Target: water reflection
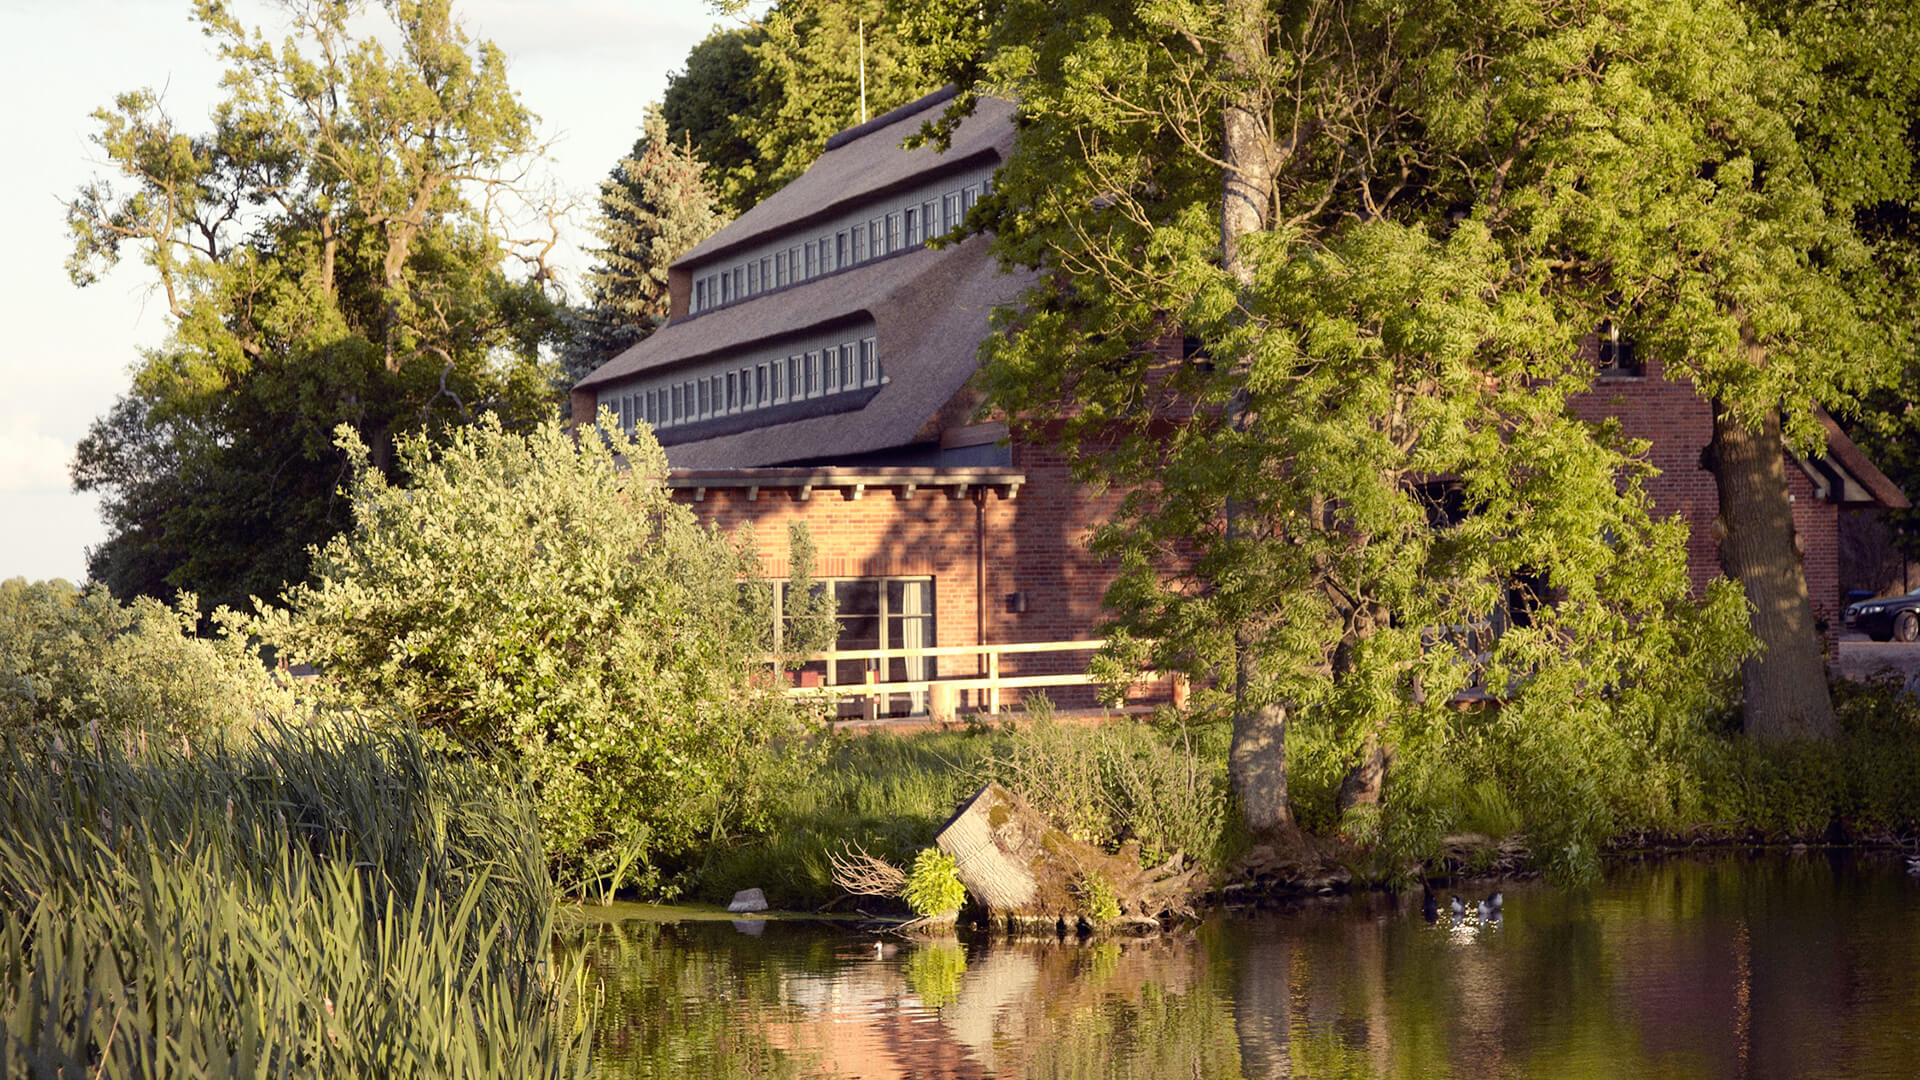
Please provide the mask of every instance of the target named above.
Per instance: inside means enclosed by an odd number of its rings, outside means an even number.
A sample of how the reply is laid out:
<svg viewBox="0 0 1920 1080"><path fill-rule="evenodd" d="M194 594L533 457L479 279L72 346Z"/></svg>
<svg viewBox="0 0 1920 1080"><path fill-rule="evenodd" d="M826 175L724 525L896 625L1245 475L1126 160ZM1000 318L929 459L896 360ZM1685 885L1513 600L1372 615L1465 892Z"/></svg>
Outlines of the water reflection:
<svg viewBox="0 0 1920 1080"><path fill-rule="evenodd" d="M1479 919L1470 895L1466 917L1423 920L1419 899L1372 898L1255 915L1219 915L1183 936L1086 944L878 941L829 926L753 922L754 937L724 923L629 922L588 931L570 947L584 948L605 995L600 1064L608 1075L639 1077L1445 1077L1862 1077L1911 1074L1920 1041L1920 886L1896 861L1772 857L1658 864L1621 871L1582 897L1535 886L1508 887L1501 920Z"/></svg>

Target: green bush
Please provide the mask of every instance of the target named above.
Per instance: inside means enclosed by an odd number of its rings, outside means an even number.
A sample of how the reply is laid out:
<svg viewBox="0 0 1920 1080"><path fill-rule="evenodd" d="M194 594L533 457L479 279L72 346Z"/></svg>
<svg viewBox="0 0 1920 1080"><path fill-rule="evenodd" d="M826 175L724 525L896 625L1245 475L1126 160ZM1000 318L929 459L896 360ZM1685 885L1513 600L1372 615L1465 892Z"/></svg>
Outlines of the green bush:
<svg viewBox="0 0 1920 1080"><path fill-rule="evenodd" d="M1159 863L1177 852L1217 867L1225 858L1223 839L1227 813L1223 746L1212 745L1197 733L1180 730L1177 742L1149 725L1117 721L1087 727L1053 720L1048 709L1031 710L1031 724L998 736L996 752L979 771L980 780L997 780L1076 838L1111 850L1128 841L1139 842L1143 862Z"/></svg>
<svg viewBox="0 0 1920 1080"><path fill-rule="evenodd" d="M926 848L919 853L908 873L902 896L914 913L921 916L944 916L958 911L966 899L966 891L957 874L955 859L935 848Z"/></svg>
<svg viewBox="0 0 1920 1080"><path fill-rule="evenodd" d="M406 487L391 486L348 430L340 436L354 467L352 527L315 554L312 583L288 591L285 611L263 611L253 627L265 640L319 666L325 686L355 706L396 710L421 726L511 756L533 785L546 846L566 887L609 892L630 883L659 896L677 891L676 875L699 850L768 827L770 810L810 771L803 716L788 702L764 659L771 644L770 589L741 585L759 578L758 554L749 538L736 543L700 525L665 489L665 456L645 429L631 437L606 415L577 441L554 422L520 436L487 417L436 447L420 436L400 439L396 452Z"/></svg>
<svg viewBox="0 0 1920 1080"><path fill-rule="evenodd" d="M17 577L0 583L0 731L113 734L134 731L170 738L249 728L264 719L289 715L293 705L290 689L274 679L240 636L200 637L198 603L186 593L171 607L143 596L121 605L99 584L80 590L63 581L29 583Z"/></svg>
<svg viewBox="0 0 1920 1080"><path fill-rule="evenodd" d="M251 739L182 745L169 740L84 741L59 747L16 740L5 749L0 800L0 1041L0 1074L160 1076L211 1074L460 1077L585 1075L588 1021L576 986L552 970L549 954L554 899L532 810L485 769L436 756L414 734L353 728L281 729Z"/></svg>
<svg viewBox="0 0 1920 1080"><path fill-rule="evenodd" d="M1103 926L1120 917L1121 912L1117 896L1110 882L1096 871L1082 875L1072 886L1080 914L1096 926Z"/></svg>

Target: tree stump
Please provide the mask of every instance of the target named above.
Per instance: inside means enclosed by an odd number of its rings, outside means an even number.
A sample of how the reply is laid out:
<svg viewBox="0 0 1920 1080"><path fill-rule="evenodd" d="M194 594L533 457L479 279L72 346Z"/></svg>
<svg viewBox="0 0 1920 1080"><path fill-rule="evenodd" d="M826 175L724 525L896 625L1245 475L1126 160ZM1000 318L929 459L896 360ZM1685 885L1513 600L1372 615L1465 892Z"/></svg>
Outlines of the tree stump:
<svg viewBox="0 0 1920 1080"><path fill-rule="evenodd" d="M1162 916L1192 914L1189 901L1201 871L1178 854L1160 867L1145 870L1139 865L1138 846L1130 843L1113 855L1065 833L1008 790L990 782L962 804L936 836L936 845L955 860L957 874L973 900L987 911L989 919L1013 933L1054 932L1095 928L1086 900L1088 881L1098 879L1110 888L1121 912L1115 924L1143 929L1160 929Z"/></svg>

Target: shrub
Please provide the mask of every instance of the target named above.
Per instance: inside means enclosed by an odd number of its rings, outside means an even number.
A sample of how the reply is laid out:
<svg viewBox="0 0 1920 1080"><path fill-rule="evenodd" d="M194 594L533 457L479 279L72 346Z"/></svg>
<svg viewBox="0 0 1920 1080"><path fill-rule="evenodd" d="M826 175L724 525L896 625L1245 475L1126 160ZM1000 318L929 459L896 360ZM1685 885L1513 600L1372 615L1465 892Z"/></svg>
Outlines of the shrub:
<svg viewBox="0 0 1920 1080"><path fill-rule="evenodd" d="M631 437L605 415L577 442L553 422L525 435L508 433L491 416L435 447L422 437L403 438L396 449L406 488L390 485L349 430L339 436L353 466L354 526L314 554L314 582L288 591L284 611L264 610L253 626L266 640L316 664L350 704L394 709L423 727L511 755L533 785L548 850L568 887L612 890L631 882L659 895L675 891L674 874L696 848L766 827L773 800L804 777L812 761L792 738L806 729L763 661L771 642L770 589L744 586L760 573L755 549L704 528L664 488L665 456L645 429Z"/></svg>
<svg viewBox="0 0 1920 1080"><path fill-rule="evenodd" d="M101 584L78 589L63 581L29 583L17 577L0 583L0 731L115 734L132 730L170 738L251 727L263 718L288 715L293 706L290 691L275 681L241 636L202 637L196 598L183 592L172 608L147 596L119 604Z"/></svg>
<svg viewBox="0 0 1920 1080"><path fill-rule="evenodd" d="M1088 872L1072 884L1072 891L1077 901L1079 913L1096 926L1103 926L1118 918L1121 914L1117 896L1110 882L1098 872Z"/></svg>
<svg viewBox="0 0 1920 1080"><path fill-rule="evenodd" d="M920 916L942 916L957 912L966 899L966 891L958 876L954 858L935 848L928 848L921 851L914 861L902 894L910 909Z"/></svg>
<svg viewBox="0 0 1920 1080"><path fill-rule="evenodd" d="M1032 723L1002 736L1001 749L978 771L980 781L997 780L1075 838L1112 850L1129 841L1139 842L1143 861L1157 864L1177 852L1216 866L1222 859L1226 809L1226 783L1219 748L1204 746L1183 729L1177 746L1153 727L1127 721L1081 727L1052 720L1049 709L1031 710Z"/></svg>

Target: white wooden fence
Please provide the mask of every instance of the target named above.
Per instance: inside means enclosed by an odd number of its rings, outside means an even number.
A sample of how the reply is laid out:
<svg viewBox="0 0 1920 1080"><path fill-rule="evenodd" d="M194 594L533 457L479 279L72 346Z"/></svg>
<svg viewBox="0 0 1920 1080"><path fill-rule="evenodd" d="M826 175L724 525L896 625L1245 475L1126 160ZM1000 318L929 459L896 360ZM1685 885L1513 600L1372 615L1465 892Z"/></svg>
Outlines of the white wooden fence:
<svg viewBox="0 0 1920 1080"><path fill-rule="evenodd" d="M1001 691L1096 685L1099 681L1085 671L1026 675L1001 675L1001 657L1066 652L1095 652L1107 645L1103 638L1064 641L967 645L888 649L835 650L794 658L807 662L826 661L830 675L840 661L866 661L865 678L862 682L793 686L785 692L793 697L825 695L835 700L851 697L863 699L865 718L876 719L886 694L926 694L929 718L938 721L952 721L958 713L961 693L973 693L986 714L999 715ZM890 681L879 678L892 659L940 658L945 657L984 657L985 674ZM1176 701L1185 699L1185 681L1175 676L1171 691ZM1156 681L1167 677L1151 672L1134 685Z"/></svg>

